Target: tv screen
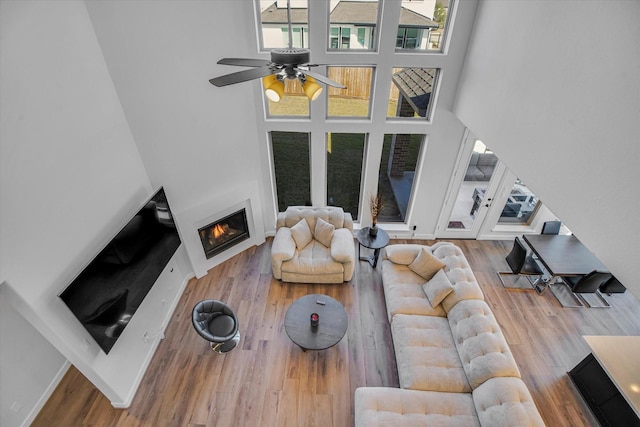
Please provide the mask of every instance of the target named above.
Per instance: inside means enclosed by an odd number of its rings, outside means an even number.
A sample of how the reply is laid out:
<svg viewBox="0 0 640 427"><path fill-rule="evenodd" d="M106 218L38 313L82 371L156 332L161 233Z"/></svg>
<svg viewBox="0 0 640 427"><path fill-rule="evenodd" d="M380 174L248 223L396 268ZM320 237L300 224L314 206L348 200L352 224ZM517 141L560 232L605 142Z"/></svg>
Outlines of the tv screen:
<svg viewBox="0 0 640 427"><path fill-rule="evenodd" d="M160 188L92 260L59 296L94 339L105 353L109 352L135 312L181 243L163 188Z"/></svg>

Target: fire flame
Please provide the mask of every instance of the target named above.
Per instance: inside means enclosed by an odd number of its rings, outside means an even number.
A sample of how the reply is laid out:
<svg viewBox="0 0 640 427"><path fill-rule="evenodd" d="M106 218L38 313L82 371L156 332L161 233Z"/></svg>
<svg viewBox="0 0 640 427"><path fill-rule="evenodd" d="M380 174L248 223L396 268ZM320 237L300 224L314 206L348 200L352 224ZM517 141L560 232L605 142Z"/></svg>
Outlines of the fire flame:
<svg viewBox="0 0 640 427"><path fill-rule="evenodd" d="M224 235L226 230L219 224L217 224L213 227L212 232L213 238L216 239Z"/></svg>

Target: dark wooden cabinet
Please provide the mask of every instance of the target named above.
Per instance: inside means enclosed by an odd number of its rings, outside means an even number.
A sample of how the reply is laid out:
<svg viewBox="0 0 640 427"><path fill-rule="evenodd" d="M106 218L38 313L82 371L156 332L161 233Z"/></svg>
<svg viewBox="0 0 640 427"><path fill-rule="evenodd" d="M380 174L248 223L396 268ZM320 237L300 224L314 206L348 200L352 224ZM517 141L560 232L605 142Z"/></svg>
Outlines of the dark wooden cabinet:
<svg viewBox="0 0 640 427"><path fill-rule="evenodd" d="M592 354L590 354L568 373L570 377L594 414L602 426L618 427L640 427L640 419L622 395L616 386L596 359Z"/></svg>

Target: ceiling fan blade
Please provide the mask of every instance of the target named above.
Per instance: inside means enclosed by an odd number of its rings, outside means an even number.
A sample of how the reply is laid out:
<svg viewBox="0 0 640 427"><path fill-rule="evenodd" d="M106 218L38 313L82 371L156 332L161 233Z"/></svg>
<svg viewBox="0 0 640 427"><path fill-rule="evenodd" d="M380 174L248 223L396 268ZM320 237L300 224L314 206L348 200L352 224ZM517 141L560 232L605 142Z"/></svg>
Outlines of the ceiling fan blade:
<svg viewBox="0 0 640 427"><path fill-rule="evenodd" d="M339 88L346 89L346 86L343 85L328 78L323 75L313 72L304 70L303 73L312 77L316 80L327 85Z"/></svg>
<svg viewBox="0 0 640 427"><path fill-rule="evenodd" d="M241 66L250 67L262 67L268 65L270 61L258 59L236 58L223 58L217 62L218 64L229 65Z"/></svg>
<svg viewBox="0 0 640 427"><path fill-rule="evenodd" d="M270 67L266 67L256 68L240 71L235 73L228 74L211 79L208 81L212 84L219 87L242 82L267 76L273 73Z"/></svg>

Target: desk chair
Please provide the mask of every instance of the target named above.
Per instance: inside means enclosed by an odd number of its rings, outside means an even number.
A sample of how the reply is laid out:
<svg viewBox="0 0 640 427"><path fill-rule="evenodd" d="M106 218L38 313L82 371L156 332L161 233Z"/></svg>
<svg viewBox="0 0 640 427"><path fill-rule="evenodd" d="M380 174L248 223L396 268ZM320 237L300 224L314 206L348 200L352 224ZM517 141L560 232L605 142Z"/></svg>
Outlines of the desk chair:
<svg viewBox="0 0 640 427"><path fill-rule="evenodd" d="M541 233L543 235L557 235L559 234L562 223L561 221L548 221L543 224L543 227Z"/></svg>
<svg viewBox="0 0 640 427"><path fill-rule="evenodd" d="M610 306L600 293L599 288L611 279L612 275L607 272L600 272L595 270L583 276L562 276L563 282L577 298L581 305L573 305L569 306L561 303L564 307L584 307L605 308L609 308ZM588 303L581 294L595 294L603 304L602 306L595 306Z"/></svg>
<svg viewBox="0 0 640 427"><path fill-rule="evenodd" d="M533 259L532 257L527 255L527 249L519 238L517 236L514 240L514 244L512 249L505 259L512 271L501 271L497 273L503 287L507 289L524 289L514 286L507 286L504 281L502 275L508 275L537 277L534 283L528 282L534 290L535 286L542 276L543 275L543 271Z"/></svg>
<svg viewBox="0 0 640 427"><path fill-rule="evenodd" d="M600 284L599 290L601 293L605 293L610 296L614 293L623 293L627 290L616 277L612 275L610 279L601 285Z"/></svg>

